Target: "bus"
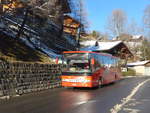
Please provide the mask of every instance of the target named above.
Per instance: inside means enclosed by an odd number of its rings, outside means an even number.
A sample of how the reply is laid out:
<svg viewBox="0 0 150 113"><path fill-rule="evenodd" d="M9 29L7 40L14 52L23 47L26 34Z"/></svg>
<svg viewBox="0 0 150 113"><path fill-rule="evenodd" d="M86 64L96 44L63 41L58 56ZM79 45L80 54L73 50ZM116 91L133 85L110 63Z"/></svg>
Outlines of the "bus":
<svg viewBox="0 0 150 113"><path fill-rule="evenodd" d="M91 88L94 87L98 87L107 84L112 83L120 79L121 79L121 73L119 63L119 58L113 56L109 54L103 53L94 52L86 51L67 51L63 52L63 57L65 65L62 70L61 81L62 86L65 87L87 87Z"/></svg>

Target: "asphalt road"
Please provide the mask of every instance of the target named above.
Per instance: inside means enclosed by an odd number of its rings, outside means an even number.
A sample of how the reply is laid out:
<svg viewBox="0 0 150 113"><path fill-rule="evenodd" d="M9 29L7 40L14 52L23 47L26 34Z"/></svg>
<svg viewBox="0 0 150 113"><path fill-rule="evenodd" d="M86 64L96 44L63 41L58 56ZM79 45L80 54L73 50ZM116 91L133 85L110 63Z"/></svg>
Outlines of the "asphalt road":
<svg viewBox="0 0 150 113"><path fill-rule="evenodd" d="M95 89L88 89L84 88L80 89L76 88L77 89L68 88L70 89L62 88L54 89L25 95L11 99L8 101L4 100L0 100L0 113L150 113L150 77L135 77L131 78L126 78L117 82L113 84L108 85L101 88Z"/></svg>

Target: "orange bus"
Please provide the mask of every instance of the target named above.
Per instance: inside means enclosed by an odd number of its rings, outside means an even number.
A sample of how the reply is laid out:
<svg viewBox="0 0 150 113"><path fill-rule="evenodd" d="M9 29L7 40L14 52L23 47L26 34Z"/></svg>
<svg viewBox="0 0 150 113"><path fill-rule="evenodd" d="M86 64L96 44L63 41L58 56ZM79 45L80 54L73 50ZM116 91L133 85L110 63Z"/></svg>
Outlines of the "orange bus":
<svg viewBox="0 0 150 113"><path fill-rule="evenodd" d="M113 56L109 54L101 53L86 51L67 51L63 53L64 63L65 61L66 65L62 70L61 81L62 79L62 86L67 87L97 87L102 85L111 83L116 81L120 79L121 77L121 75L118 62L119 60L118 58Z"/></svg>

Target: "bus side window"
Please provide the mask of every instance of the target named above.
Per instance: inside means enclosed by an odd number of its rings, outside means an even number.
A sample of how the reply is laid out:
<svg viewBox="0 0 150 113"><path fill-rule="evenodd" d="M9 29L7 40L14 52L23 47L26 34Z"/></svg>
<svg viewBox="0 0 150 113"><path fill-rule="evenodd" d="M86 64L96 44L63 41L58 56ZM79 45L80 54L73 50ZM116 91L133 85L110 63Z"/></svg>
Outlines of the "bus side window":
<svg viewBox="0 0 150 113"><path fill-rule="evenodd" d="M97 60L93 59L91 59L91 68L93 72L98 70L101 66L99 62Z"/></svg>
<svg viewBox="0 0 150 113"><path fill-rule="evenodd" d="M95 65L95 69L98 70L101 66L100 61L99 63L96 59Z"/></svg>

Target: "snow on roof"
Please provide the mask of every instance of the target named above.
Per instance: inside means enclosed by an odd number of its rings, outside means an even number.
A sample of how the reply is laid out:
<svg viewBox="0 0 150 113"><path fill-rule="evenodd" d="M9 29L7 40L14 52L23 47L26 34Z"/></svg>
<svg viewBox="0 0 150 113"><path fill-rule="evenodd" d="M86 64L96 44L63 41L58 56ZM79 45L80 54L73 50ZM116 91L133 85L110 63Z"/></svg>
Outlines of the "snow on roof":
<svg viewBox="0 0 150 113"><path fill-rule="evenodd" d="M128 62L127 66L137 66L144 65L150 62L150 60L145 60L147 61L140 61L129 63Z"/></svg>
<svg viewBox="0 0 150 113"><path fill-rule="evenodd" d="M139 39L143 36L141 35L134 35L133 34L132 39Z"/></svg>
<svg viewBox="0 0 150 113"><path fill-rule="evenodd" d="M87 46L89 47L81 48L81 50L88 51L98 51L109 50L121 43L122 43L122 41L118 41L108 42L98 42L99 46L95 46L95 42L97 41L92 40L94 41L86 41L81 43L81 45Z"/></svg>

